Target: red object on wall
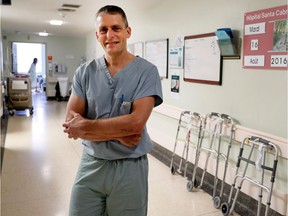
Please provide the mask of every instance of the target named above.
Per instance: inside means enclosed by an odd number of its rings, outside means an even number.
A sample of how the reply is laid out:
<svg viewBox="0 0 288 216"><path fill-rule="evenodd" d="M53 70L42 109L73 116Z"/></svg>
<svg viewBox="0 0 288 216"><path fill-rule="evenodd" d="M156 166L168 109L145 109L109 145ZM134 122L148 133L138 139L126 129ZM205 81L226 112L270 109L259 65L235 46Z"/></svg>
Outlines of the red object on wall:
<svg viewBox="0 0 288 216"><path fill-rule="evenodd" d="M287 69L288 63L288 23L287 19L288 13L288 8L286 4L285 6L281 6L257 11L249 12L244 14L244 20L243 53L243 68L268 69L283 70Z"/></svg>

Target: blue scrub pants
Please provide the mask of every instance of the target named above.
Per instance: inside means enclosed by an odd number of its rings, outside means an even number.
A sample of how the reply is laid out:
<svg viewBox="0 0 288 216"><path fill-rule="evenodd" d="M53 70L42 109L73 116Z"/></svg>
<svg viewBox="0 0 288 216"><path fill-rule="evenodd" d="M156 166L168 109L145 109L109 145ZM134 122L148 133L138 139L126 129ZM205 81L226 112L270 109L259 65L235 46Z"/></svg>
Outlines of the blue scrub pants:
<svg viewBox="0 0 288 216"><path fill-rule="evenodd" d="M147 216L148 191L148 162L147 155L138 158L132 159L108 160L98 159L89 155L84 150L74 185L73 185L70 203L69 216Z"/></svg>

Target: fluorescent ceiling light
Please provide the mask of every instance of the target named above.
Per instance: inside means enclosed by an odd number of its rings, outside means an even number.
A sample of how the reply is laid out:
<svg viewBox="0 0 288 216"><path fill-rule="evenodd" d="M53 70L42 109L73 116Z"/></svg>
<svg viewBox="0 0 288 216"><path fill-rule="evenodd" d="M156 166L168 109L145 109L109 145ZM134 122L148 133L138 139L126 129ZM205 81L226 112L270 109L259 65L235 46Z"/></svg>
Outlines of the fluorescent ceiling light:
<svg viewBox="0 0 288 216"><path fill-rule="evenodd" d="M50 24L53 25L62 25L63 23L63 21L61 20L50 20Z"/></svg>
<svg viewBox="0 0 288 216"><path fill-rule="evenodd" d="M48 36L48 33L46 32L39 32L39 36Z"/></svg>

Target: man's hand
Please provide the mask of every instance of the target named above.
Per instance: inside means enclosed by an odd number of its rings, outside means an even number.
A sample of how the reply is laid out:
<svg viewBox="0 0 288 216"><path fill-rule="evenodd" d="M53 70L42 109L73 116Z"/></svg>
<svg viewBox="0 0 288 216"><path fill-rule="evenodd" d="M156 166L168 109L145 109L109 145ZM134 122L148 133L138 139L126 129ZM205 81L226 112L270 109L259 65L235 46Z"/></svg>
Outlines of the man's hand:
<svg viewBox="0 0 288 216"><path fill-rule="evenodd" d="M62 126L64 127L64 133L67 133L69 138L77 139L82 137L80 136L83 135L83 131L82 129L84 125L85 127L86 119L84 118L79 114L73 111L70 112L70 113L72 117L69 121L65 122L64 122Z"/></svg>
<svg viewBox="0 0 288 216"><path fill-rule="evenodd" d="M133 135L125 137L119 138L116 139L122 144L126 146L131 147L138 145L141 139L141 134L136 134L138 135Z"/></svg>
<svg viewBox="0 0 288 216"><path fill-rule="evenodd" d="M71 111L70 113L71 119L68 121L64 122L62 126L64 127L64 133L68 133L68 138L78 139L79 138L87 138L87 131L85 131L85 125L87 129L87 126L88 120L83 117L78 113ZM131 147L138 145L141 139L141 134L134 134L136 135L132 135L118 138L112 137L102 137L97 140L98 141L117 140L122 144L126 146Z"/></svg>

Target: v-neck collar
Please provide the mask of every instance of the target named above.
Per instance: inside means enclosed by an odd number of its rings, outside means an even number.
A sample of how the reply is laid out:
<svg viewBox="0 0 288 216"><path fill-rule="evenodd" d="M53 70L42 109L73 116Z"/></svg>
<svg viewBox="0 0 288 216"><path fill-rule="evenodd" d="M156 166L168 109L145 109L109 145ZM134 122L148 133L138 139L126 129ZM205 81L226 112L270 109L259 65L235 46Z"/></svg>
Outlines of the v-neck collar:
<svg viewBox="0 0 288 216"><path fill-rule="evenodd" d="M113 80L115 80L114 78L117 78L118 74L128 69L133 65L140 59L138 58L140 57L136 56L136 59L131 62L126 66L115 74L115 76L113 77L111 75L106 64L105 58L103 55L101 59L100 57L100 63L103 70L108 80L108 82L111 86L113 84Z"/></svg>
<svg viewBox="0 0 288 216"><path fill-rule="evenodd" d="M113 83L112 79L113 79L110 73L106 64L104 56L101 58L100 57L100 61L101 67L103 70L108 80L108 82L111 86Z"/></svg>

